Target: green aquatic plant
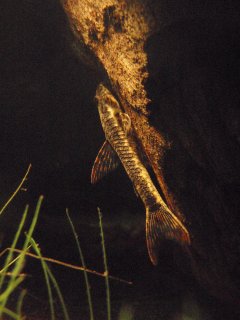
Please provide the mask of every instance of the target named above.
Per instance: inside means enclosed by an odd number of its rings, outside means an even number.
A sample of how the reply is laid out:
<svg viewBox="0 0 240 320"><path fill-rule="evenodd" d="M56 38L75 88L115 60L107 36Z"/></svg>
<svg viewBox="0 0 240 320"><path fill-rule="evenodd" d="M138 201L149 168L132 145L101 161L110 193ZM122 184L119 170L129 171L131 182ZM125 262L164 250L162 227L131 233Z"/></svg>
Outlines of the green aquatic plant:
<svg viewBox="0 0 240 320"><path fill-rule="evenodd" d="M46 282L48 290L50 307L51 313L51 319L54 320L55 318L55 314L53 300L52 291L50 283L50 279L52 282L53 286L54 286L59 299L62 310L64 315L64 319L66 320L70 320L67 308L62 294L59 285L50 269L47 264L44 260L41 254L41 252L33 238L30 238L30 241L35 251L40 258L45 277Z"/></svg>
<svg viewBox="0 0 240 320"><path fill-rule="evenodd" d="M22 319L22 312L21 312L24 299L27 291L25 289L21 290L17 301L16 312L10 310L7 306L10 297L18 288L25 278L25 274L22 271L25 265L26 260L26 256L31 255L30 248L33 248L36 253L36 257L40 259L46 282L48 292L51 316L51 320L56 319L55 314L52 291L51 281L55 288L61 304L65 319L69 320L67 309L58 284L47 264L42 257L40 250L38 246L32 237L34 231L36 226L41 206L43 200L43 196L40 196L38 201L36 207L29 229L25 234L26 238L20 250L16 248L20 237L22 235L29 209L28 205L26 206L16 232L10 248L5 249L0 255L1 258L6 252L7 254L6 258L0 273L0 316L1 320L5 315L13 319ZM30 164L23 178L18 186L0 210L0 215L5 211L8 206L13 200L22 188L24 183L27 179L32 165Z"/></svg>
<svg viewBox="0 0 240 320"><path fill-rule="evenodd" d="M76 243L78 250L80 258L81 263L84 269L83 271L84 273L84 277L86 289L87 298L88 300L89 312L90 320L94 320L93 302L92 301L91 288L89 282L88 275L87 271L84 257L80 244L78 237L78 235L76 231L73 223L70 216L69 211L70 210L66 209L67 218L68 218Z"/></svg>
<svg viewBox="0 0 240 320"><path fill-rule="evenodd" d="M48 292L51 316L51 320L56 320L53 300L52 285L55 289L62 308L65 320L70 320L65 302L58 284L53 274L42 256L39 248L32 236L35 229L41 206L43 200L43 196L40 196L28 232L25 233L25 240L21 249L16 248L17 243L24 227L29 207L27 205L24 212L11 246L8 250L8 253L3 267L0 271L0 318L2 318L4 314L14 319L22 319L21 312L24 297L26 294L26 290L21 290L17 303L16 313L6 307L11 294L15 291L25 278L25 275L21 273L25 265L26 256L33 256L40 259L44 274ZM36 253L36 257L29 251L32 248ZM16 257L13 255L17 253ZM6 252L6 249L2 254Z"/></svg>
<svg viewBox="0 0 240 320"><path fill-rule="evenodd" d="M110 320L111 320L111 307L110 292L109 279L109 275L108 268L106 251L105 244L104 234L103 229L102 218L102 214L99 208L98 209L99 221L101 240L103 256L103 260L105 272L104 271L105 276L106 294L107 312L107 319Z"/></svg>
<svg viewBox="0 0 240 320"><path fill-rule="evenodd" d="M91 288L88 277L88 272L97 276L104 277L106 290L107 320L111 320L111 306L110 287L109 280L111 279L131 284L131 282L109 275L103 227L102 218L102 214L99 208L98 209L101 243L103 258L104 272L102 273L87 268L76 230L70 216L68 209L66 209L67 216L75 239L82 266L78 266L74 265L48 257L44 257L39 246L33 238L33 234L36 227L42 203L44 198L40 196L37 202L28 231L24 233L24 229L26 225L27 218L29 217L29 205L26 206L19 223L17 229L10 247L3 250L0 254L0 264L2 257L6 256L0 270L0 319L4 319L6 316L11 319L15 319L20 320L25 318L21 311L24 304L24 299L27 293L27 289L20 289L20 286L26 277L26 275L23 271L26 264L26 257L30 257L40 261L47 289L50 313L50 320L56 320L56 313L54 299L54 290L58 298L63 314L65 320L70 320L66 304L58 283L48 265L50 263L81 271L84 273L84 277L89 311L89 319L94 320L94 314L92 297L91 292ZM16 190L13 193L0 210L0 215L3 213L19 192L27 178L31 168L30 164L27 171ZM14 312L12 305L9 308L9 300L14 292L14 297L18 295L16 302L16 307ZM127 320L133 319L130 314L126 315L126 313L120 312L119 320ZM19 249L19 242L19 238L25 236L23 243Z"/></svg>
<svg viewBox="0 0 240 320"><path fill-rule="evenodd" d="M26 172L24 176L19 184L16 189L9 198L4 204L0 210L0 214L1 216L4 211L5 211L8 206L13 200L22 188L24 184L24 183L27 179L31 169L32 165L30 163L29 165Z"/></svg>
<svg viewBox="0 0 240 320"><path fill-rule="evenodd" d="M29 208L27 204L24 211L13 240L10 250L9 250L3 266L0 272L0 319L4 313L13 318L20 319L21 309L23 300L25 293L24 289L20 294L17 306L17 313L10 310L6 307L8 300L10 296L16 289L24 279L24 275L20 273L23 268L25 260L26 252L28 251L29 247L28 241L25 241L21 252L13 259L14 251L18 242L24 226ZM24 176L14 192L13 192L9 198L4 204L0 210L0 217L8 206L13 200L19 192L23 186L28 176L31 169L31 165L30 163ZM40 204L38 203L34 218L30 226L29 231L31 235L35 227L36 222L40 207ZM4 255L7 251L5 250L1 253L0 257ZM5 286L5 280L8 276L8 280Z"/></svg>
<svg viewBox="0 0 240 320"><path fill-rule="evenodd" d="M28 232L28 237L26 237L21 249L15 258L14 252L25 224L29 208L29 206L27 205L22 216L21 220L13 240L11 247L9 248L7 256L5 260L3 268L0 271L0 318L2 318L3 314L7 314L11 317L19 319L21 318L21 307L23 302L24 294L20 293L19 299L17 305L17 313L13 313L6 307L9 299L12 293L16 291L16 290L26 277L22 272L25 264L26 257L28 252L31 247L30 239L35 229L43 197L41 196L37 203L36 209L31 222Z"/></svg>

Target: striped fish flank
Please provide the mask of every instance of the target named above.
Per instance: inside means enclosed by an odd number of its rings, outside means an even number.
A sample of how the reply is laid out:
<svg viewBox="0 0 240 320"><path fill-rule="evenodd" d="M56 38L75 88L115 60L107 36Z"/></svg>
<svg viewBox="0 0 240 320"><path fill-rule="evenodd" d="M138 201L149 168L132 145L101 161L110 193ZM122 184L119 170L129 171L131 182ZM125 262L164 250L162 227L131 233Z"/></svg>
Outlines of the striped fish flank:
<svg viewBox="0 0 240 320"><path fill-rule="evenodd" d="M105 134L106 140L97 157L92 169L91 179L92 183L96 183L106 174L116 168L120 161L133 184L135 190L138 194L143 202L146 210L146 237L147 247L150 259L155 266L158 262L158 252L162 239L169 239L174 240L182 245L186 245L190 244L190 238L187 230L183 223L179 220L177 216L172 213L165 203L154 185L148 172L141 160L133 145L134 142L131 136L131 121L128 115L122 111L118 102L107 88L103 84L99 84L96 94L98 102L98 109L102 126Z"/></svg>

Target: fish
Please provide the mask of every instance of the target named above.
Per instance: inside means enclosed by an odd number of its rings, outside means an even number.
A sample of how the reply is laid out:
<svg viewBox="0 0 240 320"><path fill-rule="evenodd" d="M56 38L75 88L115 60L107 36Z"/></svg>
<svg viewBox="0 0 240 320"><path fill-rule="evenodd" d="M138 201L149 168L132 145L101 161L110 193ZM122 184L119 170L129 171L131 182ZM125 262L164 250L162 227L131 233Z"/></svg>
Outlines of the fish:
<svg viewBox="0 0 240 320"><path fill-rule="evenodd" d="M102 126L106 139L97 156L92 169L91 176L91 183L95 184L107 174L117 168L121 162L128 176L132 182L135 190L141 199L145 207L146 213L146 239L148 254L153 265L158 265L158 254L159 248L163 239L167 239L174 240L184 246L190 244L190 238L188 230L175 214L167 206L154 184L134 145L132 130L131 120L127 113L122 110L118 101L104 84L100 83L96 91L96 98L98 102L98 110Z"/></svg>

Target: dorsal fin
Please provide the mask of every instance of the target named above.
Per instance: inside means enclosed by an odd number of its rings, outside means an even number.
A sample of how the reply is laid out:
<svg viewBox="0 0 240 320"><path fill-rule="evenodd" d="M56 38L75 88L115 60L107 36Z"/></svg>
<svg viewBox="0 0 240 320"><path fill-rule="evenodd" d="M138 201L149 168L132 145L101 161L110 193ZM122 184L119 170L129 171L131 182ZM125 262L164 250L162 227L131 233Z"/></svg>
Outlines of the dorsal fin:
<svg viewBox="0 0 240 320"><path fill-rule="evenodd" d="M96 183L102 178L110 172L116 169L119 165L120 161L116 153L113 149L108 141L105 141L98 154L96 158L92 169L91 176L91 183L94 184Z"/></svg>

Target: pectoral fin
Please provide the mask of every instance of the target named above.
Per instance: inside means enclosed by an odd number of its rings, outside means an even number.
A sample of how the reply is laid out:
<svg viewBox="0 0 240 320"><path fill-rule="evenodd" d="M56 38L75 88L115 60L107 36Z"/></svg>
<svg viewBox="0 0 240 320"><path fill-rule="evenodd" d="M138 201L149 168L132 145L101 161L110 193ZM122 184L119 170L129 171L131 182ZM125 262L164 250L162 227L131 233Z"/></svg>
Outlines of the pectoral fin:
<svg viewBox="0 0 240 320"><path fill-rule="evenodd" d="M94 184L96 183L106 175L117 168L120 162L120 161L116 153L113 149L108 141L105 141L98 154L96 158L92 169L91 176L91 183Z"/></svg>

